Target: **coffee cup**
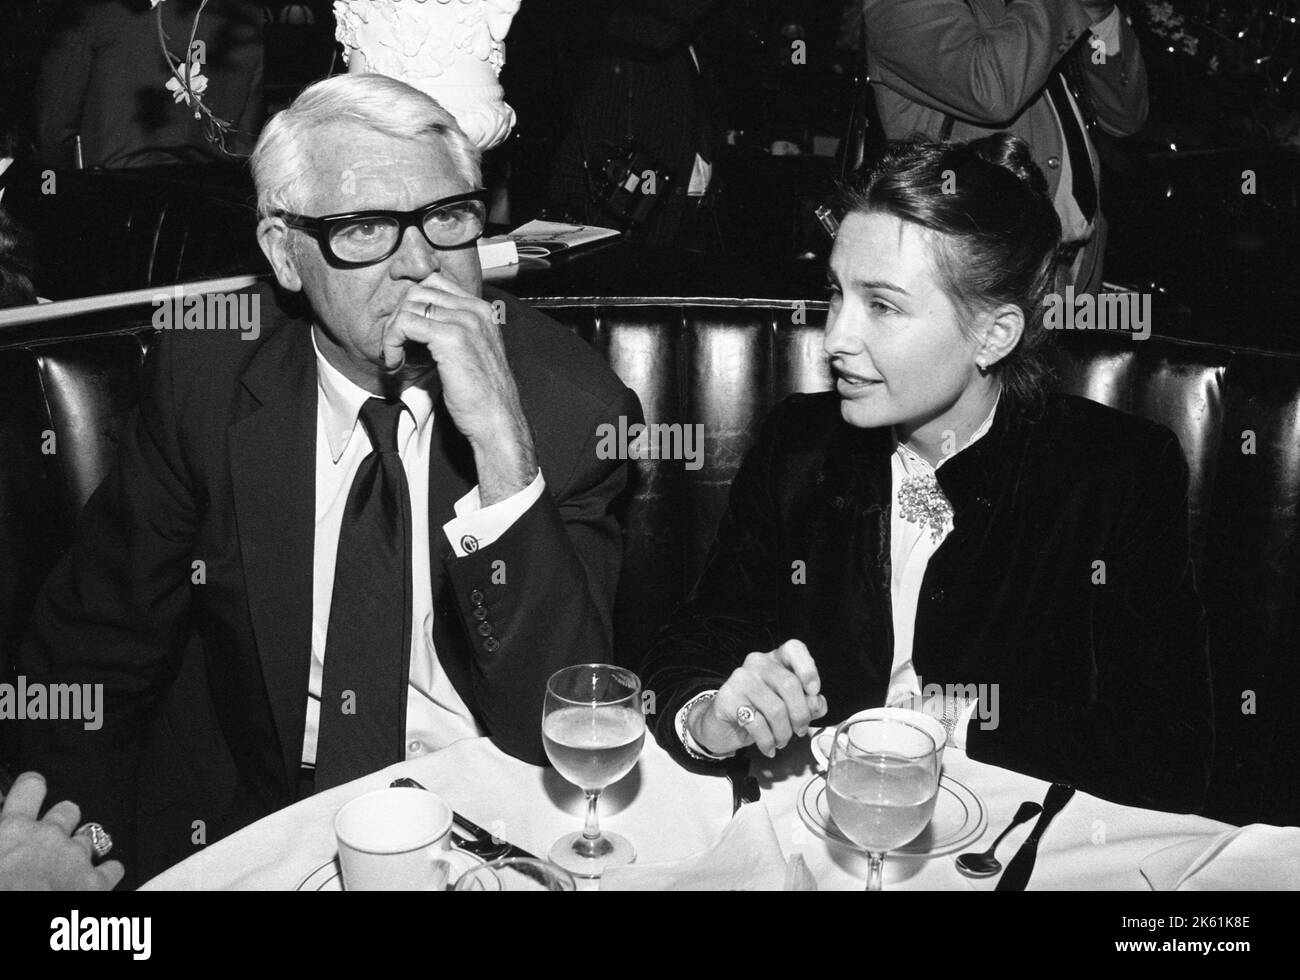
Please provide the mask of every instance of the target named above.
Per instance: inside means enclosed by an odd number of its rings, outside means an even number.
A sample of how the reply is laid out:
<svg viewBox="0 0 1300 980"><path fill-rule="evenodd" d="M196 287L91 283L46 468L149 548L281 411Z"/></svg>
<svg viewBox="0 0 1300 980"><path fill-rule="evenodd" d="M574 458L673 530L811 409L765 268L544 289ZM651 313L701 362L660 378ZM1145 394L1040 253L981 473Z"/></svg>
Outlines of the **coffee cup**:
<svg viewBox="0 0 1300 980"><path fill-rule="evenodd" d="M386 788L364 794L345 804L337 813L334 824L339 848L339 860L345 889L351 891L404 890L443 890L459 871L449 857L452 809L443 799L431 792L406 788Z"/></svg>

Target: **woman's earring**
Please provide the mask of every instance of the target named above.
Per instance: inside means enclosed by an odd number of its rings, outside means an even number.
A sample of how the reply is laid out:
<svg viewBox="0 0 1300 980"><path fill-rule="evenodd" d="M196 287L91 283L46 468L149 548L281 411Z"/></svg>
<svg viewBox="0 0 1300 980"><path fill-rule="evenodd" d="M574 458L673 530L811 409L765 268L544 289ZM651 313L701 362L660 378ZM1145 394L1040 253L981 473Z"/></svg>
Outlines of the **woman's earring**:
<svg viewBox="0 0 1300 980"><path fill-rule="evenodd" d="M976 359L976 363L977 367L981 374L985 373L987 370L987 365L985 360L982 356Z"/></svg>

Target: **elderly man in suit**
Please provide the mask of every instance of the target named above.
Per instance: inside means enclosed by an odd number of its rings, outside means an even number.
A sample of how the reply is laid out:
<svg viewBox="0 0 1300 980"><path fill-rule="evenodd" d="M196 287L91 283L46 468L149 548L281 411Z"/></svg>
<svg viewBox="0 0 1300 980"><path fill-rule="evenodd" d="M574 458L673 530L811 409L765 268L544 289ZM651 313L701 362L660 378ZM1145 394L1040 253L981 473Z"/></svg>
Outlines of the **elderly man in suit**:
<svg viewBox="0 0 1300 980"><path fill-rule="evenodd" d="M626 484L626 463L597 456L598 427L641 417L639 402L587 344L513 298L483 285L476 248L486 214L477 152L438 103L393 78L363 73L317 82L266 126L252 161L261 218L257 234L283 291L302 300L302 313L279 310L267 291L260 331L162 331L148 354L142 404L111 472L82 515L77 543L43 589L24 663L27 678L105 684L104 730L27 723L24 759L122 840L131 830L139 735L179 670L187 693L197 671L210 683L213 719L234 767L222 800L182 791L220 761L216 748L174 763L179 775L143 768L138 804L156 849L147 871L187 853L195 819L209 820L207 840L318 790L469 737L488 735L505 751L533 763L545 761L539 728L546 678L565 664L611 659L613 599L621 554L620 529L611 508ZM165 745L213 745L212 733L194 733L203 706L166 712ZM182 668L184 648L195 640L200 668Z"/></svg>
<svg viewBox="0 0 1300 980"><path fill-rule="evenodd" d="M973 139L1004 129L1027 140L1045 176L1062 222L1061 287L1072 283L1079 293L1100 288L1107 226L1099 205L1099 160L1088 130L1094 125L1114 136L1133 135L1145 122L1148 110L1146 73L1135 32L1112 0L863 0L867 57L884 135L892 140L918 133L934 138Z"/></svg>

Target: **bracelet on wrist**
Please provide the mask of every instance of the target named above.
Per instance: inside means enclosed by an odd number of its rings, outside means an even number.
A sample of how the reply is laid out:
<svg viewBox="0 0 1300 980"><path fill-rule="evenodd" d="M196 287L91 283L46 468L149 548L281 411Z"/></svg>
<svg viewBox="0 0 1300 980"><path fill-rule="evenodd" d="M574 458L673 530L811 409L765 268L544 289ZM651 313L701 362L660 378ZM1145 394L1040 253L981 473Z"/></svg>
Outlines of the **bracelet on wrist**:
<svg viewBox="0 0 1300 980"><path fill-rule="evenodd" d="M690 733L688 727L688 720L692 711L696 705L713 700L717 694L717 690L709 690L697 695L685 703L678 713L678 732L679 740L691 758L702 761L716 761L717 757L704 754L699 750L704 748Z"/></svg>

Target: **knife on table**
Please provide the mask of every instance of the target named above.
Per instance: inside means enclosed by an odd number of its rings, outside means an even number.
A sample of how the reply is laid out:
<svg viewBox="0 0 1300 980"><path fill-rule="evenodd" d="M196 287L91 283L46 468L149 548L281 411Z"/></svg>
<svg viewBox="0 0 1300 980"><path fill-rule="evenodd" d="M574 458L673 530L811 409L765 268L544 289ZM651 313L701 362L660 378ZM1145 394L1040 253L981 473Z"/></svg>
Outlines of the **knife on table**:
<svg viewBox="0 0 1300 980"><path fill-rule="evenodd" d="M747 753L741 752L724 762L724 770L731 785L733 798L733 816L744 804L756 802L760 799L760 789L757 779L750 774L750 761Z"/></svg>
<svg viewBox="0 0 1300 980"><path fill-rule="evenodd" d="M475 838L480 841L502 841L508 848L495 859L509 857L530 858L536 860L536 856L529 852L496 836L457 812L453 811L453 825L459 825ZM408 777L403 777L393 781L390 786L396 788L411 788L425 790L424 786L417 781Z"/></svg>
<svg viewBox="0 0 1300 980"><path fill-rule="evenodd" d="M1039 842L1051 821L1064 807L1075 793L1074 786L1055 782L1050 788L1044 800L1042 812L1030 834L1007 866L994 891L1025 890L1034 870Z"/></svg>
<svg viewBox="0 0 1300 980"><path fill-rule="evenodd" d="M504 858L527 858L538 860L536 856L530 852L499 837L476 824L457 812L453 811L453 822L462 826L480 841L488 840L501 841L509 848L500 856Z"/></svg>

